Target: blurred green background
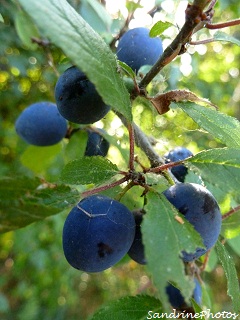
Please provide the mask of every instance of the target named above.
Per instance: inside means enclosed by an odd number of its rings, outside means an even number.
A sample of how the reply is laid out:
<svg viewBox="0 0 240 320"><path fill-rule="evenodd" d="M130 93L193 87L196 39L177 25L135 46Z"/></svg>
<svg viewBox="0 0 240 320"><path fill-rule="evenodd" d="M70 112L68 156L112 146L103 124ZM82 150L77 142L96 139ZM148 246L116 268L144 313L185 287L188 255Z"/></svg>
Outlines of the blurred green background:
<svg viewBox="0 0 240 320"><path fill-rule="evenodd" d="M116 266L99 274L89 274L72 269L64 258L61 245L61 236L62 228L67 212L63 212L57 215L16 231L0 235L0 318L4 320L71 319L85 319L104 303L126 295L134 295L138 293L155 293L144 267L137 264L126 257ZM23 12L17 1L1 0L0 12L4 21L0 25L0 176L36 175L53 182L57 180L65 162L82 154L81 143L75 142L68 146L68 140L47 149L30 147L18 138L15 132L14 123L21 111L31 103L47 100L54 101L54 87L58 77L71 64L61 51L52 46L44 47L30 42L28 34L40 38L38 31L34 29L29 17ZM189 46L187 52L161 71L159 90L180 89L188 89L218 105L220 111L240 119L240 82L239 78L240 48L230 43L215 42L205 45ZM144 20L148 28L161 18L177 25L164 33L164 47L174 38L182 21L187 1L139 1L140 6L130 1L118 1L119 8L113 9L114 1L72 1L71 4L109 44L124 25L127 16L136 8L129 27L140 26ZM162 155L174 147L180 145L187 147L194 153L221 145L208 134L199 130L194 122L177 109L173 109L164 116L160 116L150 107L137 100L133 106L134 120L145 132L156 140L155 148ZM210 297L214 297L213 311L228 310L230 300L226 293L226 281L221 267L216 265L216 258L213 250L207 270L204 275ZM128 145L126 131L116 116L111 112L95 125L103 128L109 133L109 139L115 141L109 152L109 159L126 169L126 158L117 148L118 143L125 152ZM214 22L230 20L239 17L240 7L236 1L228 0L217 3ZM239 274L239 253L240 239L236 238L229 242L228 249L236 261ZM223 29L228 33L240 40L239 27ZM199 40L212 36L212 32L203 29L198 35ZM146 163L144 155L137 149L141 160ZM156 6L155 14L146 14Z"/></svg>

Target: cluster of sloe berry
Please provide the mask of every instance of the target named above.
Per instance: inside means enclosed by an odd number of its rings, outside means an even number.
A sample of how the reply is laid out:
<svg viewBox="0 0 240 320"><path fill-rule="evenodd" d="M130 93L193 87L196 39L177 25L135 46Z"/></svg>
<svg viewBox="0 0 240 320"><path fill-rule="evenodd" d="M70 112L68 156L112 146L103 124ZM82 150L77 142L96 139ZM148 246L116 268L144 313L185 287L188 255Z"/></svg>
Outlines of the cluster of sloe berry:
<svg viewBox="0 0 240 320"><path fill-rule="evenodd" d="M62 238L64 254L70 265L77 269L87 272L100 272L113 266L127 254L139 264L147 264L144 249L144 245L142 241L141 224L145 213L144 209L131 212L127 207L120 202L103 195L99 194L89 196L81 200L70 212L65 221ZM73 65L65 71L59 78L55 88L56 105L49 102L40 102L32 104L21 113L15 124L16 130L19 136L29 143L38 146L48 146L59 142L67 135L67 121L83 125L93 123L103 118L108 112L110 108L105 104L93 85L82 71ZM192 183L183 183L188 170L183 164L171 168L172 173L179 182L167 189L163 194L167 199L193 226L201 236L206 249L198 248L192 253L182 252L181 257L185 263L193 261L203 255L214 245L218 238L221 226L221 215L219 207L213 195L203 186ZM163 52L161 39L157 38L150 38L148 28L136 28L126 32L119 41L116 54L118 59L126 63L136 72L144 65L153 65ZM90 156L97 155L106 156L110 144L101 134L101 130L87 129L88 139L85 155ZM187 148L177 147L164 156L166 163L182 160L193 155ZM184 300L179 290L170 284L166 289L172 307L180 307L184 304ZM193 295L194 299L200 303L201 299L201 288L199 282L195 279L195 289Z"/></svg>
<svg viewBox="0 0 240 320"><path fill-rule="evenodd" d="M20 114L15 123L16 132L23 140L30 144L37 146L48 146L53 145L61 141L67 134L68 129L67 120L75 123L84 124L91 124L102 118L109 111L109 107L105 105L96 90L93 84L88 80L84 74L75 67L71 67L65 71L56 84L55 93L57 104L46 101L34 103L29 106ZM85 156L106 156L109 148L109 142L103 136L105 132L97 128L86 128L88 138L85 152Z"/></svg>

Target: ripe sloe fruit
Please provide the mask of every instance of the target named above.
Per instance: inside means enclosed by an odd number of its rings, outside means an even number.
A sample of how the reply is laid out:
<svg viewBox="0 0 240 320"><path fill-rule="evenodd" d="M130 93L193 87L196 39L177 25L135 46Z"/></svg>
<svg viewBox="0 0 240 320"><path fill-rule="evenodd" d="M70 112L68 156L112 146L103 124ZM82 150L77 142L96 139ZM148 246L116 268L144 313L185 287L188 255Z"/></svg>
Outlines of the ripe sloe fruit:
<svg viewBox="0 0 240 320"><path fill-rule="evenodd" d="M109 147L109 142L99 133L95 131L91 130L87 130L88 134L88 137L87 144L85 152L85 156L101 156L105 157L107 155ZM99 129L98 130L101 132Z"/></svg>
<svg viewBox="0 0 240 320"><path fill-rule="evenodd" d="M179 309L188 307L179 289L170 284L166 287L166 292L168 296L169 300L170 303L173 308L177 308ZM193 293L193 299L200 305L201 305L202 295L202 291L201 286L199 282L196 278L194 278L195 286Z"/></svg>
<svg viewBox="0 0 240 320"><path fill-rule="evenodd" d="M135 217L136 228L134 240L128 252L129 257L138 263L141 264L146 264L146 261L144 253L144 246L142 242L141 223L142 223L143 215L144 212L141 210L135 210L134 212L133 210L134 219Z"/></svg>
<svg viewBox="0 0 240 320"><path fill-rule="evenodd" d="M194 253L190 253L182 252L182 257L184 261L188 262L196 259L206 253L216 242L220 233L222 219L219 207L217 202L213 195L204 187L200 185L192 183L179 183L172 186L163 193L173 206L177 208L193 226L195 229L201 236L206 249L202 248L196 248L196 251Z"/></svg>
<svg viewBox="0 0 240 320"><path fill-rule="evenodd" d="M176 147L168 153L164 155L165 161L165 163L175 162L176 161L183 160L193 155L191 151L184 147ZM183 182L184 182L186 176L188 171L187 167L185 165L181 164L171 168L170 171L171 169L172 174L176 177L178 181Z"/></svg>
<svg viewBox="0 0 240 320"><path fill-rule="evenodd" d="M57 106L62 116L68 120L75 123L82 124L90 124L95 122L99 120L105 116L110 108L103 101L101 97L98 93L93 83L89 81L85 74L76 67L72 66L66 70L59 78L56 84L55 89L55 97Z"/></svg>
<svg viewBox="0 0 240 320"><path fill-rule="evenodd" d="M24 109L17 119L15 123L15 128L18 135L25 141L30 144L38 146L48 146L53 145L57 143L63 139L66 134L67 130L67 122L60 114L58 110L56 105L50 102L37 102Z"/></svg>
<svg viewBox="0 0 240 320"><path fill-rule="evenodd" d="M133 241L135 233L135 222L132 212L124 205L117 201L102 195L92 195L81 200L70 212L65 222L63 230L63 248L65 256L70 265L75 268L87 272L99 272L109 268L121 260L128 251Z"/></svg>
<svg viewBox="0 0 240 320"><path fill-rule="evenodd" d="M132 68L136 72L144 65L153 65L159 58L163 51L162 45L162 41L158 38L151 38L149 35L149 29L142 27L130 29L120 38L116 53L118 60L124 62Z"/></svg>

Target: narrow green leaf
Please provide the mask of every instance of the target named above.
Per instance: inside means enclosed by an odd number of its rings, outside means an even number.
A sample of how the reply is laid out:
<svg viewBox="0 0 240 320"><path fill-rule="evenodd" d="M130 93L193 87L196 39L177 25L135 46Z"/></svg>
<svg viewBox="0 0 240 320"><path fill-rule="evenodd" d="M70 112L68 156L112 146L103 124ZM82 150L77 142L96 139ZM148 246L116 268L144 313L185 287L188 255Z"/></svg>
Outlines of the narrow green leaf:
<svg viewBox="0 0 240 320"><path fill-rule="evenodd" d="M221 31L218 31L214 34L213 39L216 41L224 41L233 43L239 46L240 46L240 41L236 38L232 36Z"/></svg>
<svg viewBox="0 0 240 320"><path fill-rule="evenodd" d="M165 289L169 281L175 283L176 285L181 291L186 300L189 300L193 292L194 284L185 274L184 265L180 257L182 251L193 252L195 251L197 247L204 247L200 235L195 231L193 227L167 200L164 196L148 191L147 198L146 212L142 226L143 238L147 262L147 267L153 278L153 282L156 286L158 290L160 299L163 303L164 309L169 310L169 304Z"/></svg>
<svg viewBox="0 0 240 320"><path fill-rule="evenodd" d="M130 296L122 298L116 301L114 301L103 307L87 320L144 320L151 316L155 315L156 319L157 314L162 315L163 311L161 304L161 302L153 297L145 295L139 295L135 296Z"/></svg>
<svg viewBox="0 0 240 320"><path fill-rule="evenodd" d="M92 28L98 32L105 32L109 31L112 23L112 21L111 17L105 7L96 0L85 0L81 2L80 13L83 18L84 19L89 23Z"/></svg>
<svg viewBox="0 0 240 320"><path fill-rule="evenodd" d="M219 112L211 108L207 108L193 103L182 103L178 106L186 113L202 128L210 133L214 137L219 140L227 146L233 148L240 148L240 122L235 118Z"/></svg>
<svg viewBox="0 0 240 320"><path fill-rule="evenodd" d="M202 163L207 165L211 165L211 164L215 165L232 167L240 169L240 151L239 149L227 148L215 148L217 149L212 149L205 151L200 152L193 157L188 160L188 161L196 164L197 163Z"/></svg>
<svg viewBox="0 0 240 320"><path fill-rule="evenodd" d="M17 177L15 178L2 178L0 181L0 232L6 232L20 228L60 212L75 205L79 199L79 192L76 190L68 186L51 184L45 183L38 178L33 179L26 177Z"/></svg>
<svg viewBox="0 0 240 320"><path fill-rule="evenodd" d="M202 305L206 308L210 310L212 309L212 305L211 294L212 294L211 289L204 284L203 283L201 287L202 289ZM208 316L205 313L206 317ZM218 262L218 257L217 260Z"/></svg>
<svg viewBox="0 0 240 320"><path fill-rule="evenodd" d="M124 72L129 75L133 80L136 76L135 72L132 70L132 68L125 63L119 60L118 61L119 66L123 69L122 70L126 71Z"/></svg>
<svg viewBox="0 0 240 320"><path fill-rule="evenodd" d="M218 188L222 190L227 194L230 193L235 200L240 200L239 192L240 178L240 149L226 148L219 148L211 150L203 151L188 160L188 162L192 164L199 169L202 179L212 184Z"/></svg>
<svg viewBox="0 0 240 320"><path fill-rule="evenodd" d="M29 16L24 12L22 11L18 11L16 16L15 19L15 26L19 37L25 46L26 45L29 49L34 50L38 47L38 45L32 42L32 38L35 37L39 37L39 33L36 27L33 23Z"/></svg>
<svg viewBox="0 0 240 320"><path fill-rule="evenodd" d="M201 319L205 320L204 313L201 311L203 311L201 307L197 304L195 300L192 298L191 301L191 303L194 309L196 315L197 314L202 315L201 318Z"/></svg>
<svg viewBox="0 0 240 320"><path fill-rule="evenodd" d="M72 161L67 164L64 168L62 172L61 179L64 183L73 184L82 184L80 185L89 184L98 184L107 181L116 175L119 171L116 165L112 163L107 159L103 157L99 156L92 157L85 157L81 159Z"/></svg>
<svg viewBox="0 0 240 320"><path fill-rule="evenodd" d="M218 256L224 270L227 280L228 288L227 292L230 297L231 297L233 305L234 312L239 313L240 311L240 294L238 278L235 266L233 259L229 254L226 249L225 246L218 241L216 245L216 248Z"/></svg>
<svg viewBox="0 0 240 320"><path fill-rule="evenodd" d="M112 52L109 47L100 36L90 26L70 5L66 0L44 0L40 1L36 0L20 0L19 2L34 20L41 31L47 37L69 57L75 65L81 69L95 85L97 90L102 97L105 103L125 116L128 120L132 120L130 96L119 73L118 74L116 57Z"/></svg>
<svg viewBox="0 0 240 320"><path fill-rule="evenodd" d="M4 19L1 13L0 14L0 22L3 23L4 23Z"/></svg>
<svg viewBox="0 0 240 320"><path fill-rule="evenodd" d="M151 29L149 34L150 36L151 37L155 37L160 35L166 30L170 27L171 27L174 25L170 22L158 21L158 22L154 24L154 25Z"/></svg>

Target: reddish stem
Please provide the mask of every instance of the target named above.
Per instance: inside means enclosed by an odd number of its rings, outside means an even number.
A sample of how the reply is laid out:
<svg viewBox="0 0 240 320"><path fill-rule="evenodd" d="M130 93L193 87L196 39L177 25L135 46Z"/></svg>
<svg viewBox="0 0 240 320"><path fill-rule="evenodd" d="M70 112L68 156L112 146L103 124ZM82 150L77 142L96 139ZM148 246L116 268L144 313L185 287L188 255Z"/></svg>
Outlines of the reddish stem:
<svg viewBox="0 0 240 320"><path fill-rule="evenodd" d="M240 210L240 205L238 205L238 206L232 209L223 215L222 214L222 219L226 219L227 218L236 212Z"/></svg>
<svg viewBox="0 0 240 320"><path fill-rule="evenodd" d="M149 172L158 173L164 170L166 170L170 168L174 167L183 163L192 157L188 157L190 158L186 158L186 159L174 162L172 162L158 166L159 167L150 168L145 170L144 173Z"/></svg>
<svg viewBox="0 0 240 320"><path fill-rule="evenodd" d="M214 38L210 38L208 39L195 41L191 41L190 44L191 45L197 45L210 43L215 41L215 39Z"/></svg>
<svg viewBox="0 0 240 320"><path fill-rule="evenodd" d="M206 268L207 264L208 263L211 250L208 250L205 255L203 263L201 267L199 268L202 273Z"/></svg>
<svg viewBox="0 0 240 320"><path fill-rule="evenodd" d="M209 29L219 29L227 27L236 26L234 25L239 25L240 23L240 19L236 19L234 20L233 20L225 22L212 24L210 23L206 23L205 27Z"/></svg>
<svg viewBox="0 0 240 320"><path fill-rule="evenodd" d="M129 159L129 167L130 171L134 171L134 151L135 139L133 127L131 123L128 123L129 140L129 146L130 144L129 152L130 150Z"/></svg>
<svg viewBox="0 0 240 320"><path fill-rule="evenodd" d="M218 0L212 0L210 4L209 5L209 9L211 9L216 5L217 1Z"/></svg>
<svg viewBox="0 0 240 320"><path fill-rule="evenodd" d="M128 180L128 176L126 176L112 183L98 187L92 189L84 192L80 195L82 195L82 197L86 197L97 193L100 192L104 191L119 185L127 181Z"/></svg>

